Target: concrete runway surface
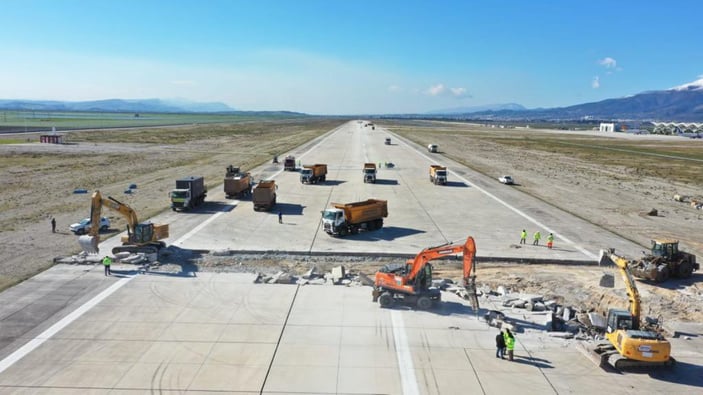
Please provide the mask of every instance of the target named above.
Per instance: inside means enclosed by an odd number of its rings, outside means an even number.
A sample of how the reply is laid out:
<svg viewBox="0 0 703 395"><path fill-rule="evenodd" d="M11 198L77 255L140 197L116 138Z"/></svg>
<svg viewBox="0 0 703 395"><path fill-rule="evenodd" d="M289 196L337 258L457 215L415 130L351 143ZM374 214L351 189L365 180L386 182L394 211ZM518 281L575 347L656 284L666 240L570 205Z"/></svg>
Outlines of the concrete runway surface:
<svg viewBox="0 0 703 395"><path fill-rule="evenodd" d="M700 393L703 389L703 342L697 327L685 336L670 339L678 363L675 369L651 373L619 373L596 367L574 347L574 341L549 337L536 322L545 321L545 313L508 312L520 325L514 363L495 359L494 337L497 332L481 319L487 309L499 309L498 301L481 298L482 310L474 312L465 301L446 293L440 307L430 312L403 308L383 309L371 302L370 287L271 285L253 284L252 274L152 271L139 275L133 266L115 264L112 277L104 277L101 266L59 265L0 294L0 393L17 394L91 393L100 394L192 393L283 394L426 394L484 393L565 394ZM282 226L274 213L253 212L250 201L226 200L222 191L210 191L206 205L190 213L166 213L152 220L170 224L172 231L168 243L191 249L231 249L352 253L416 253L423 247L475 237L480 257L493 258L593 261L599 248L613 246L627 254L639 251L639 247L510 188L377 128L374 132L351 121L293 152L304 163L328 163L328 185L301 185L297 173L284 172L270 164L254 171L256 178L275 178L279 186L279 200L285 216ZM361 200L372 197L389 200L389 215L382 230L339 239L321 232L319 212L331 203ZM521 228L555 233L557 250L528 246L515 249ZM395 168L379 170L379 184L363 184L360 166L365 162L394 162ZM435 163L449 166L450 186L434 186L428 182L428 166ZM100 249L109 250L118 237L104 241ZM394 145L382 144L389 135Z"/></svg>

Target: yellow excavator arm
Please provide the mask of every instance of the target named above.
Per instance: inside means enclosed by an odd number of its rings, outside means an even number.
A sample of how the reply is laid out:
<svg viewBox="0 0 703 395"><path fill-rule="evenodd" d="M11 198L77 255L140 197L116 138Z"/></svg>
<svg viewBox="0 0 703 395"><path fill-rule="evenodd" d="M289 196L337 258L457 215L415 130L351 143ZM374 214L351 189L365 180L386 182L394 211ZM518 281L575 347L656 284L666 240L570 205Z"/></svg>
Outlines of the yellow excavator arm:
<svg viewBox="0 0 703 395"><path fill-rule="evenodd" d="M86 235L79 238L79 243L86 253L99 253L98 246L100 242L100 220L102 213L102 208L106 207L119 213L127 220L127 230L128 234L126 238L123 237L123 244L133 243L136 244L143 244L157 241L168 237L168 225L148 225L154 230L146 233L137 229L139 228L144 229L145 225L139 225L137 214L131 207L111 197L103 198L100 192L96 190L92 195L91 204L91 216L90 214L91 225Z"/></svg>
<svg viewBox="0 0 703 395"><path fill-rule="evenodd" d="M641 311L641 304L640 295L636 285L636 283L628 267L629 261L625 258L609 251L601 251L601 265L613 265L617 267L625 285L629 301L629 311L633 318L633 324L639 327Z"/></svg>

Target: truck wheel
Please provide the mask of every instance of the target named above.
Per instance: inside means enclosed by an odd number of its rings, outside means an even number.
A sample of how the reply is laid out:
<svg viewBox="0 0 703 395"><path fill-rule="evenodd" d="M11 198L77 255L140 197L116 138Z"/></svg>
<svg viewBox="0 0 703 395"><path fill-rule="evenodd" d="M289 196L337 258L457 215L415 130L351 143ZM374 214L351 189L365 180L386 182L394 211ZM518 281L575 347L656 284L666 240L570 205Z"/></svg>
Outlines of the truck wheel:
<svg viewBox="0 0 703 395"><path fill-rule="evenodd" d="M686 261L681 261L677 269L677 276L681 278L687 278L691 277L693 270L693 268L690 262Z"/></svg>
<svg viewBox="0 0 703 395"><path fill-rule="evenodd" d="M670 273L668 268L666 265L658 266L658 270L655 282L663 282L669 279Z"/></svg>
<svg viewBox="0 0 703 395"><path fill-rule="evenodd" d="M425 296L420 296L417 301L417 305L418 309L423 310L427 310L431 308L432 306L432 301L429 297Z"/></svg>
<svg viewBox="0 0 703 395"><path fill-rule="evenodd" d="M393 297L391 293L389 292L383 292L379 297L378 301L380 306L383 307L390 307L393 303Z"/></svg>

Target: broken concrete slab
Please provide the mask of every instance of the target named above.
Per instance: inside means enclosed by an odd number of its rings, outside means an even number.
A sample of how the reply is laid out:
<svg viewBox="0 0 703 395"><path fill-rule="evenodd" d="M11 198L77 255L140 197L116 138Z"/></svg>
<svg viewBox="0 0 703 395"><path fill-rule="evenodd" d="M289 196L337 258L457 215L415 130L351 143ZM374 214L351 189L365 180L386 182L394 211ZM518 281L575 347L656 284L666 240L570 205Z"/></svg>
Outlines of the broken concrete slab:
<svg viewBox="0 0 703 395"><path fill-rule="evenodd" d="M512 307L517 308L525 308L528 302L524 300L520 299L518 299L512 303Z"/></svg>
<svg viewBox="0 0 703 395"><path fill-rule="evenodd" d="M606 319L603 315L593 312L589 313L588 312L588 316L592 326L599 329L605 329L606 327Z"/></svg>
<svg viewBox="0 0 703 395"><path fill-rule="evenodd" d="M346 276L346 270L344 266L338 266L333 268L331 273L333 281L337 282Z"/></svg>
<svg viewBox="0 0 703 395"><path fill-rule="evenodd" d="M503 296L507 294L507 291L505 287L501 285L502 286L498 286L497 291L496 289L497 294Z"/></svg>
<svg viewBox="0 0 703 395"><path fill-rule="evenodd" d="M369 286L374 286L374 280L373 280L363 273L360 272L358 275L358 281L361 282L362 285Z"/></svg>
<svg viewBox="0 0 703 395"><path fill-rule="evenodd" d="M574 334L570 332L548 332L548 336L553 337L566 339L570 339L574 337Z"/></svg>
<svg viewBox="0 0 703 395"><path fill-rule="evenodd" d="M315 271L316 271L316 267L313 265L306 273L302 275L302 278L308 280L313 278L316 276Z"/></svg>

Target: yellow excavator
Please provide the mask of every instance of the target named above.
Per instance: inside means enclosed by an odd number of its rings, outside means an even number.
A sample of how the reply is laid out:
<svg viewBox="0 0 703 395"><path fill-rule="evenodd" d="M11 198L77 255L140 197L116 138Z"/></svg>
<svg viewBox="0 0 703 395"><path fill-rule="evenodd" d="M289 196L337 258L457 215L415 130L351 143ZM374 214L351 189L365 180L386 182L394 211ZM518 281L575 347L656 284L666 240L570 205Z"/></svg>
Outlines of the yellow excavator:
<svg viewBox="0 0 703 395"><path fill-rule="evenodd" d="M141 253L156 253L166 245L162 240L169 237L169 228L168 224L139 223L136 212L126 204L122 203L111 197L103 198L99 191L95 191L92 196L91 205L91 213L90 217L91 225L87 234L79 238L79 244L86 253L99 253L98 245L100 241L99 230L102 207L104 206L121 214L127 221L127 235L121 238L122 245L112 248L112 254L116 254L122 252Z"/></svg>
<svg viewBox="0 0 703 395"><path fill-rule="evenodd" d="M599 365L609 364L617 369L636 367L648 367L671 366L676 362L671 356L671 344L659 332L641 327L641 305L640 296L634 279L629 268L627 259L616 255L612 249L601 251L600 265L613 265L617 267L625 284L629 302L629 310L619 309L609 309L607 315L605 336L607 343L596 345L595 349L589 350ZM612 275L604 277L601 281L601 286L614 287L614 279Z"/></svg>

